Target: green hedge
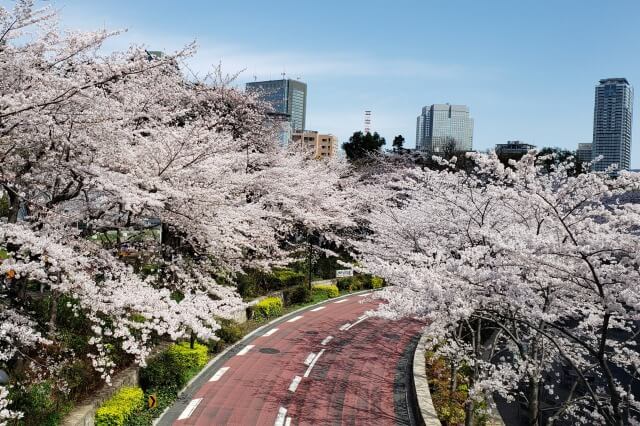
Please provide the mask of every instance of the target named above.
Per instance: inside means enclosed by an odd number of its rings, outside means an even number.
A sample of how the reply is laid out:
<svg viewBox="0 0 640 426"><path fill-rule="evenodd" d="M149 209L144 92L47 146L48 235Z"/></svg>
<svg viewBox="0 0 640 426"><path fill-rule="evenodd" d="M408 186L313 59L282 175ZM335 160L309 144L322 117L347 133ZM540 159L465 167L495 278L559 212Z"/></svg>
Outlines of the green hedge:
<svg viewBox="0 0 640 426"><path fill-rule="evenodd" d="M289 306L291 305L309 303L312 299L312 294L310 288L305 284L303 284L283 291L283 296L285 305Z"/></svg>
<svg viewBox="0 0 640 426"><path fill-rule="evenodd" d="M384 280L380 277L374 276L367 274L363 274L359 275L355 275L351 277L341 278L337 279L337 284L338 288L342 291L356 291L368 289L378 289L384 287Z"/></svg>
<svg viewBox="0 0 640 426"><path fill-rule="evenodd" d="M259 320L273 318L282 315L283 309L283 303L281 299L277 297L268 297L255 304L253 310L254 314L254 318Z"/></svg>
<svg viewBox="0 0 640 426"><path fill-rule="evenodd" d="M95 426L123 426L127 420L144 402L144 394L142 389L137 387L125 387L118 391L112 398L108 400L96 411L95 420Z"/></svg>
<svg viewBox="0 0 640 426"><path fill-rule="evenodd" d="M208 350L207 346L200 344L196 342L193 349L190 348L189 342L182 342L171 345L167 350L167 354L172 358L179 369L190 377L195 372L203 368L208 363Z"/></svg>
<svg viewBox="0 0 640 426"><path fill-rule="evenodd" d="M373 276L371 279L371 288L374 289L382 288L384 285L384 281L381 277Z"/></svg>
<svg viewBox="0 0 640 426"><path fill-rule="evenodd" d="M323 295L327 298L333 298L339 296L339 290L337 286L332 284L318 284L313 286L312 291L314 295L319 294Z"/></svg>
<svg viewBox="0 0 640 426"><path fill-rule="evenodd" d="M140 384L144 390L155 389L169 389L176 392L184 386L188 381L192 377L208 363L208 347L197 343L194 344L194 349L190 349L189 342L182 342L184 343L174 344L158 355L148 360L147 366L141 369L140 374Z"/></svg>

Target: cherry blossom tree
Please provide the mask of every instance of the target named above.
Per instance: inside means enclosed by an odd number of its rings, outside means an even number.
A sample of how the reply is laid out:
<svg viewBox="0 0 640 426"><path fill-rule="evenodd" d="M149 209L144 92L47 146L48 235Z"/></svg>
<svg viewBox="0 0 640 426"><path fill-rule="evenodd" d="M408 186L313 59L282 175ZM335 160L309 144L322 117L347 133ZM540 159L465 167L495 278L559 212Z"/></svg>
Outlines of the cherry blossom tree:
<svg viewBox="0 0 640 426"><path fill-rule="evenodd" d="M473 397L497 392L508 398L519 395L528 402L530 422L538 425L542 396L545 400L545 408L556 412L552 419L567 417L578 423L624 424L638 418L638 404L631 389L637 371L638 295L638 205L618 201L623 195L639 190L640 180L636 174L621 172L616 179L605 173L571 176L572 163L563 163L548 171L535 160L535 152L506 168L494 156L472 155L476 167L473 173L406 169L385 176L385 183L374 188L382 207L369 216L370 238L357 244L366 268L395 284L381 295L389 300L380 314L391 316L420 315L432 321L427 329L441 353L456 361L472 366L471 389L466 419L470 420ZM560 387L556 377L563 368L573 371L574 383L562 400L558 395ZM469 338L460 341L461 327Z"/></svg>

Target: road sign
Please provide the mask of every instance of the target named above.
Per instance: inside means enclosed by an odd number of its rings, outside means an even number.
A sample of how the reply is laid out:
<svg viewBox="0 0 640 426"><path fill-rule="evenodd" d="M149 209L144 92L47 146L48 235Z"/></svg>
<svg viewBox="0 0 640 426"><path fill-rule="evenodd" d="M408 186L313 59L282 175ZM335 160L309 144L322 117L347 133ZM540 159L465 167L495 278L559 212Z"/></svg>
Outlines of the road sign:
<svg viewBox="0 0 640 426"><path fill-rule="evenodd" d="M157 398L156 394L150 394L148 398L148 406L150 409L157 408L158 403L157 402Z"/></svg>
<svg viewBox="0 0 640 426"><path fill-rule="evenodd" d="M353 276L353 270L351 269L345 269L343 270L336 270L336 278L350 277Z"/></svg>

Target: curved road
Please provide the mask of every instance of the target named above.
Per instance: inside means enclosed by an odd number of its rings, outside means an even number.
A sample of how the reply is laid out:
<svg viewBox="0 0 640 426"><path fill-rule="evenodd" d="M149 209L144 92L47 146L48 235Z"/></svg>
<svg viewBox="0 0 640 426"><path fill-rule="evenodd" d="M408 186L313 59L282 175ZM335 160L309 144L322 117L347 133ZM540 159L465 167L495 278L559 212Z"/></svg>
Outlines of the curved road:
<svg viewBox="0 0 640 426"><path fill-rule="evenodd" d="M416 321L406 320L395 322L363 317L365 312L375 308L379 302L370 300L362 295L353 295L306 309L262 329L216 361L186 390L182 396L160 419L159 425L290 425L342 424L380 425L415 424L411 409L409 385L412 353L422 325Z"/></svg>

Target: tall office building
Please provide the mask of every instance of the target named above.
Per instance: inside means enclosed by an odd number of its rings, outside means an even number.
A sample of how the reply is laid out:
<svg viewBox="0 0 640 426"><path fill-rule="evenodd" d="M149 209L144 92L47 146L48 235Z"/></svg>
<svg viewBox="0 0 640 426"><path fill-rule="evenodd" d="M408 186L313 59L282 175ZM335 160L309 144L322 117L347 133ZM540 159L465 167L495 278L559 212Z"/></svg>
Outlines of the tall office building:
<svg viewBox="0 0 640 426"><path fill-rule="evenodd" d="M417 117L416 136L416 149L432 153L443 153L451 143L455 143L455 151L471 151L473 139L473 120L469 115L469 107L462 105L438 104L423 107L421 115Z"/></svg>
<svg viewBox="0 0 640 426"><path fill-rule="evenodd" d="M601 79L595 89L595 98L592 155L594 159L599 155L604 157L593 166L596 171L602 171L613 164L617 164L619 170L628 170L630 166L630 161L632 130L633 96L633 88L625 78Z"/></svg>
<svg viewBox="0 0 640 426"><path fill-rule="evenodd" d="M591 162L592 160L592 143L579 143L576 152L576 156L577 160L584 163Z"/></svg>
<svg viewBox="0 0 640 426"><path fill-rule="evenodd" d="M307 84L305 83L290 79L282 79L280 80L273 80L247 83L246 88L247 92L257 92L260 98L270 104L273 108L275 113L288 115L290 120L292 131L305 130L306 114Z"/></svg>

